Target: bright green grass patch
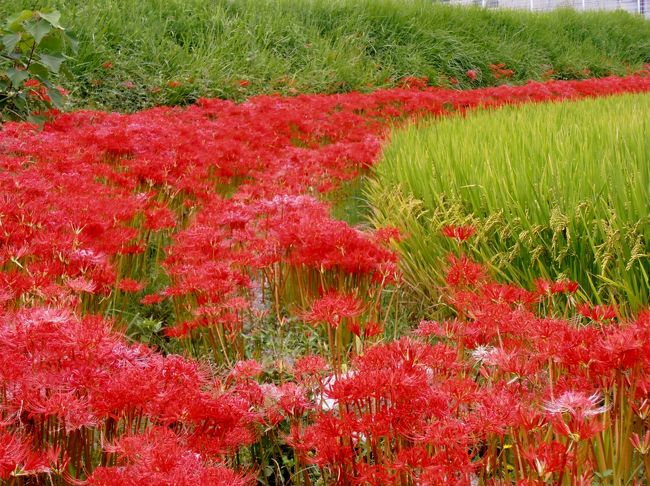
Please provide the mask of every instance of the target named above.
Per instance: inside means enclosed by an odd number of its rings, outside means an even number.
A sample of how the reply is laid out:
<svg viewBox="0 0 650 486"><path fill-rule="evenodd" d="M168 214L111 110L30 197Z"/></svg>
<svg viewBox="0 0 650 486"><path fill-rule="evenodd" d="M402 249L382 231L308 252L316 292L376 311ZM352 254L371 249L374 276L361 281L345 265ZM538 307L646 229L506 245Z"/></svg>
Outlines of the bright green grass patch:
<svg viewBox="0 0 650 486"><path fill-rule="evenodd" d="M241 100L256 93L340 92L392 85L404 76L428 76L435 84L449 83L449 77L456 77L461 88L498 84L488 65L501 62L514 71L513 83L542 78L546 70L554 69L556 78L577 78L589 75L623 74L650 61L650 21L624 13L577 13L567 9L546 14L453 7L426 0L47 0L0 0L0 14L48 4L62 11L62 21L80 43L80 52L69 65L76 79L64 82L77 106L130 111L157 104L185 104L207 95ZM470 68L477 71L478 79L472 82L465 74Z"/></svg>
<svg viewBox="0 0 650 486"><path fill-rule="evenodd" d="M445 255L456 249L456 244L443 236L440 230L446 225L473 224L478 234L463 246L477 260L490 262L495 272L503 278L531 288L535 279L541 277L552 279L567 277L579 282L584 293L595 300L630 304L633 309L648 305L650 262L648 252L650 233L650 95L628 95L594 100L511 107L422 123L395 132L377 170L377 177L367 191L377 225L396 225L410 237L400 244L406 280L424 302L433 303L443 279Z"/></svg>

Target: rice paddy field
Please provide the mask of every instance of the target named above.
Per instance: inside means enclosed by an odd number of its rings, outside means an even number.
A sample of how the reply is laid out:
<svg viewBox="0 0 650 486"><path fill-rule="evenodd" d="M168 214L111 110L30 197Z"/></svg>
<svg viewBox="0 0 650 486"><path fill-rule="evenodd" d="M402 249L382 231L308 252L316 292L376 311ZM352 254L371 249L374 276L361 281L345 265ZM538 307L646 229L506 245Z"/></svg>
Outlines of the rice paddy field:
<svg viewBox="0 0 650 486"><path fill-rule="evenodd" d="M538 278L552 279L567 278L579 282L585 294L599 301L626 303L637 309L648 303L648 257L645 249L650 223L647 212L650 186L649 156L650 98L646 95L628 95L608 98L481 111L464 116L413 125L393 133L377 170L377 178L370 190L370 204L375 208L377 224L393 224L412 237L403 240L403 252L410 262L408 279L421 293L434 292L444 283L443 261L454 245L441 233L444 226L470 225L478 231L465 250L473 258L492 263L494 270L507 280L531 288Z"/></svg>
<svg viewBox="0 0 650 486"><path fill-rule="evenodd" d="M613 485L643 485L650 480L650 328L648 260L650 167L650 22L621 12L581 14L568 10L544 14L457 8L428 2L284 0L239 1L53 1L49 11L29 0L0 1L0 17L23 8L43 8L9 18L0 37L0 478L2 485L268 485Z"/></svg>

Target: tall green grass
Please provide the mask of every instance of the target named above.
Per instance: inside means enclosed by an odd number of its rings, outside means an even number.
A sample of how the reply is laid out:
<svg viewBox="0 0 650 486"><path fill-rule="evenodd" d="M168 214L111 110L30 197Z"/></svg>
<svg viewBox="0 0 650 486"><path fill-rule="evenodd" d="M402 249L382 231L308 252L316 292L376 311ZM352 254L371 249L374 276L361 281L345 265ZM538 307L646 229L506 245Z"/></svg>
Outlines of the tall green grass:
<svg viewBox="0 0 650 486"><path fill-rule="evenodd" d="M62 11L62 20L80 42L80 52L70 66L75 78L66 82L77 105L129 111L157 104L179 104L193 102L198 96L216 96L240 100L257 93L338 92L392 85L404 76L428 76L435 84L445 84L453 76L463 88L496 84L488 65L502 62L515 71L513 83L539 78L552 67L558 78L584 77L586 68L591 75L622 74L650 61L650 21L624 13L578 13L567 9L546 14L456 7L420 0L0 0L0 15L48 4ZM469 68L480 73L474 83L464 75Z"/></svg>
<svg viewBox="0 0 650 486"><path fill-rule="evenodd" d="M496 273L507 280L532 287L536 278L556 279L566 277L578 281L586 295L594 300L629 304L633 308L647 306L649 301L650 181L650 95L626 95L594 100L523 106L471 113L467 116L427 122L396 131L385 150L374 181L367 190L376 225L393 224L409 236L400 246L406 279L419 297L430 303L435 302L437 289L443 281L445 255L457 246L440 234L444 225L473 224L478 230L465 249L477 260L489 262Z"/></svg>

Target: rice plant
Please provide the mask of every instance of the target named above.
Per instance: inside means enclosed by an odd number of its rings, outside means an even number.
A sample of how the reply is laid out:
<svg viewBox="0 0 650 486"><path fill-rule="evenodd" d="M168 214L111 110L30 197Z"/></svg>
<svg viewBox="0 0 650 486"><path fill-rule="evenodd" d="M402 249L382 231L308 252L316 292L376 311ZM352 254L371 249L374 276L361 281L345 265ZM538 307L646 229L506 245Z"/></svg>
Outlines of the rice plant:
<svg viewBox="0 0 650 486"><path fill-rule="evenodd" d="M454 245L440 232L444 226L470 224L478 230L476 236L465 250L480 261L490 261L495 272L508 280L530 287L538 276L553 280L569 278L580 283L582 292L596 301L615 303L626 300L632 309L648 305L650 264L647 243L650 233L650 95L625 95L603 99L505 108L421 123L395 132L377 169L377 179L369 186L368 193L374 208L373 220L377 225L394 224L410 236L400 244L405 275L421 301L433 302L444 271L444 258Z"/></svg>

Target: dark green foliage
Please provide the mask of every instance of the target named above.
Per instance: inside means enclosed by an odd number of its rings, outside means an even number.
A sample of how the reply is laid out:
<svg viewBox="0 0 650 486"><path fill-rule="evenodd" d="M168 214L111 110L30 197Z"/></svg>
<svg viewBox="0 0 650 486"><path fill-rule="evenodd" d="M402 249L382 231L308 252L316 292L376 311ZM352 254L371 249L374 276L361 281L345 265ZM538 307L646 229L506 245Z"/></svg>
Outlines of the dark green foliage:
<svg viewBox="0 0 650 486"><path fill-rule="evenodd" d="M64 71L63 64L66 59L65 52L76 48L76 44L66 33L60 22L61 14L55 10L46 10L40 11L22 10L7 18L5 25L0 27L0 122L9 119L27 119L31 121L43 121L42 113L51 107L60 108L63 102L63 95L53 82L55 77Z"/></svg>

